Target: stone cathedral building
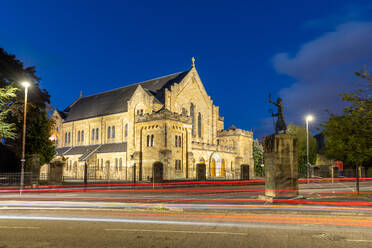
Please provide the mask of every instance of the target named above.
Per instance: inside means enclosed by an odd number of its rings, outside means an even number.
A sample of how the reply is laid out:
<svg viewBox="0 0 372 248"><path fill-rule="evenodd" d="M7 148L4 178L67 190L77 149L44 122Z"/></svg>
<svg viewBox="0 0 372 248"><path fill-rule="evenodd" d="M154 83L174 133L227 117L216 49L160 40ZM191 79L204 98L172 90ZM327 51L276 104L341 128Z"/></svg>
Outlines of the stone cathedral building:
<svg viewBox="0 0 372 248"><path fill-rule="evenodd" d="M219 115L219 107L214 105L212 99L207 93L197 72L193 59L192 68L186 71L165 76L85 97L81 96L63 111L55 110L52 116L55 120L56 144L56 159L66 159L62 175L73 178L83 178L86 165L89 178L104 179L133 180L134 174L138 181L152 180L154 168L161 167L160 176L164 180L187 179L197 179L197 164L204 164L206 179L240 179L242 165L249 165L249 175L254 176L252 147L253 133L233 127L224 130L224 118Z"/></svg>

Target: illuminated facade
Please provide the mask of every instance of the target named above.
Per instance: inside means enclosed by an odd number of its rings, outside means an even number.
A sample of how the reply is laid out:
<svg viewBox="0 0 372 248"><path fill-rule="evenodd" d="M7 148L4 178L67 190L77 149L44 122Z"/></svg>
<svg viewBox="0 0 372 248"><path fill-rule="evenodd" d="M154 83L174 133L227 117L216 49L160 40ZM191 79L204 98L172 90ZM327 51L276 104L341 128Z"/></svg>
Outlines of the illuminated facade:
<svg viewBox="0 0 372 248"><path fill-rule="evenodd" d="M162 177L167 180L180 179L196 179L196 167L197 163L206 164L206 178L237 179L241 177L241 164L250 165L250 175L254 175L252 149L253 133L232 127L224 131L224 118L219 115L219 107L214 105L210 97L207 93L198 74L193 61L191 69L180 73L173 74L94 95L85 97L80 97L63 111L54 111L53 116L56 122L55 129L59 138L56 142L57 159L62 157L67 159L63 175L74 178L82 178L84 174L84 166L87 165L89 178L106 179L132 180L135 172L137 180L151 180L153 171L153 165L159 163L162 167Z"/></svg>

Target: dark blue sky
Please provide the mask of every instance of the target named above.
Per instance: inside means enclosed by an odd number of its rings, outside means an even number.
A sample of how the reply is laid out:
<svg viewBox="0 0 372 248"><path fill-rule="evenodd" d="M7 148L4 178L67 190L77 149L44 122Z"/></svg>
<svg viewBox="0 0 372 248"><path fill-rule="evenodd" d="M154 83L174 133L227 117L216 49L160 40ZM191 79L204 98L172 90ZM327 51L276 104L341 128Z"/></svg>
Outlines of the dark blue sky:
<svg viewBox="0 0 372 248"><path fill-rule="evenodd" d="M372 18L369 14L372 9L371 1L276 1L121 1L15 1L2 2L0 18L0 46L14 54L28 65L35 65L38 73L42 78L41 86L50 92L53 107L63 109L75 100L82 90L85 96L145 80L185 70L191 66L191 57L195 55L197 69L209 95L220 108L220 114L224 116L226 128L232 124L244 129L253 130L258 137L272 132L272 121L268 113L268 92L272 93L274 97L282 96L286 105L287 122L303 123L303 115L309 111L318 117L316 124L325 119L324 108L339 111L338 92L352 89L353 72L360 69L363 64L372 64Z"/></svg>

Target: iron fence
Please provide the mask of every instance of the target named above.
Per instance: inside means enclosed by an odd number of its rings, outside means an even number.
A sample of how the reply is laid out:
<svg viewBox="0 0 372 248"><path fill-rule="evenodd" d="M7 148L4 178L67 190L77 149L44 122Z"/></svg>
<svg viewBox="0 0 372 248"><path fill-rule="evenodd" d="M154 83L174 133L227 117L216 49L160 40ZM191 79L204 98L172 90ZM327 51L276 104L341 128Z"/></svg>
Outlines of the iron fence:
<svg viewBox="0 0 372 248"><path fill-rule="evenodd" d="M0 185L3 186L20 186L21 178L21 173L0 173ZM36 180L38 180L38 178L34 177L33 176L31 172L25 172L24 175L24 184L25 186L30 185L28 186L32 185L32 182Z"/></svg>

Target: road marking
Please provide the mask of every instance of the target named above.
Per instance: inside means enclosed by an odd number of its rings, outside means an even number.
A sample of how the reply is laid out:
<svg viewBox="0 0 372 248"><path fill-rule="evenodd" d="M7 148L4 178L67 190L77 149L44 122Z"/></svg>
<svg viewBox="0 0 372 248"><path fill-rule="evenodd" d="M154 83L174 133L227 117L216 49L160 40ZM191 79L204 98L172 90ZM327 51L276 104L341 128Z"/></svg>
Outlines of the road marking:
<svg viewBox="0 0 372 248"><path fill-rule="evenodd" d="M25 227L11 226L0 226L0 229L38 229L41 227Z"/></svg>
<svg viewBox="0 0 372 248"><path fill-rule="evenodd" d="M368 242L372 243L372 240L357 240L345 239L346 241L351 242Z"/></svg>
<svg viewBox="0 0 372 248"><path fill-rule="evenodd" d="M217 234L234 235L247 235L247 233L243 233L225 232L205 232L197 231L193 231L169 230L154 230L136 229L105 229L103 230L110 231L123 231L142 232L151 232L170 233L181 233L200 234Z"/></svg>

